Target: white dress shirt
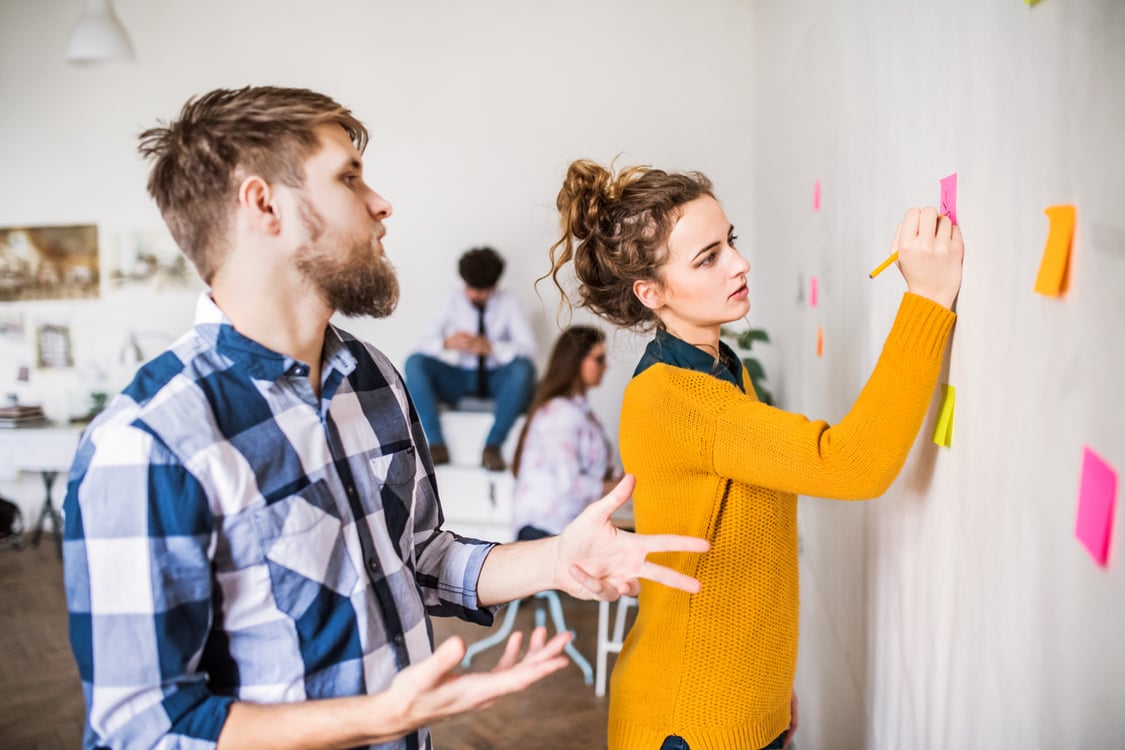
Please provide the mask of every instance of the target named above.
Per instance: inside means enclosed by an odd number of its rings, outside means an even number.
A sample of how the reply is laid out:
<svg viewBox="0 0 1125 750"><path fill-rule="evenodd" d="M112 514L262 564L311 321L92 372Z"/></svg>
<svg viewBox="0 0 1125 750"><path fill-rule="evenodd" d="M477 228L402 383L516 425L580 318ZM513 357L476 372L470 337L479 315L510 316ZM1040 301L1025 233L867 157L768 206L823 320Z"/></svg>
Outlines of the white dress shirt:
<svg viewBox="0 0 1125 750"><path fill-rule="evenodd" d="M485 307L485 335L493 348L487 360L487 366L492 369L506 365L518 356L534 359L537 344L516 294L499 288L488 300ZM450 294L440 316L432 320L424 332L420 351L468 370L475 370L478 365L478 354L444 349L444 340L457 331L464 331L477 336L479 317L478 310L468 298L463 287L459 287Z"/></svg>

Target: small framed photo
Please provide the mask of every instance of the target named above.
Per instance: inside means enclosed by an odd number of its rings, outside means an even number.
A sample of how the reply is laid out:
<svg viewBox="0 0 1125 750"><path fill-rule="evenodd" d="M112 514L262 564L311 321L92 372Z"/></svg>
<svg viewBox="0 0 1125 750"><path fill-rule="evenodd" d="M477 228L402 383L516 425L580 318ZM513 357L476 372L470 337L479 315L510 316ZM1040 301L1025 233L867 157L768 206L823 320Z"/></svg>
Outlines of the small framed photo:
<svg viewBox="0 0 1125 750"><path fill-rule="evenodd" d="M69 327L63 325L43 324L38 327L36 336L37 346L37 366L42 369L68 368L73 366L73 362Z"/></svg>

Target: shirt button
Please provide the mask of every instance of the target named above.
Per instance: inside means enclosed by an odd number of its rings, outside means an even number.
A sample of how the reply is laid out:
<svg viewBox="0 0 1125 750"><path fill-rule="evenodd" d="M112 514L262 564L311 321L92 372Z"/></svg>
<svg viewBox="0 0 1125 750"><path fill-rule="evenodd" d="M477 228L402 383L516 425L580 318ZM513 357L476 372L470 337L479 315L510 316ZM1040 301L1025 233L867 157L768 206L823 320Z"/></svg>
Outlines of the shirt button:
<svg viewBox="0 0 1125 750"><path fill-rule="evenodd" d="M403 634L398 633L394 636L393 640L396 646L401 647L404 645L405 640Z"/></svg>
<svg viewBox="0 0 1125 750"><path fill-rule="evenodd" d="M372 556L367 559L367 564L369 569L373 571L377 571L379 567L377 557Z"/></svg>
<svg viewBox="0 0 1125 750"><path fill-rule="evenodd" d="M350 485L346 487L346 494L349 496L354 496L355 494L355 489L354 487Z"/></svg>

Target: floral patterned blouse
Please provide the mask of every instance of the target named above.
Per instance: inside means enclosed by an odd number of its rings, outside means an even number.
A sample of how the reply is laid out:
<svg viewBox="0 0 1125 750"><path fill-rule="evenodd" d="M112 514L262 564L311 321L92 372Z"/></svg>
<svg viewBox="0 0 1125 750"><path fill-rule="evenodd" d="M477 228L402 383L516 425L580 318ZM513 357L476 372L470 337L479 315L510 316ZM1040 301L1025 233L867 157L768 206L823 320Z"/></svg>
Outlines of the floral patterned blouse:
<svg viewBox="0 0 1125 750"><path fill-rule="evenodd" d="M556 535L589 504L603 496L603 483L610 465L611 447L605 432L584 395L555 397L540 407L534 414L524 443L519 472L514 490L513 511L514 533L529 525Z"/></svg>

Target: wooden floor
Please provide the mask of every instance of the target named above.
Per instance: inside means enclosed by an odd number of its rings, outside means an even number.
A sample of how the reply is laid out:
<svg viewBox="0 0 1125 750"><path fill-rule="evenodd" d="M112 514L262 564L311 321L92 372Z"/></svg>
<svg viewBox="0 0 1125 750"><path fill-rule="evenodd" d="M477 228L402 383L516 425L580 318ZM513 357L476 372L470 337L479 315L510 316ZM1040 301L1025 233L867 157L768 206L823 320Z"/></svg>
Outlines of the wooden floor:
<svg viewBox="0 0 1125 750"><path fill-rule="evenodd" d="M69 648L62 568L53 544L45 543L36 548L14 550L0 544L0 748L15 750L73 750L81 746L84 707L79 680ZM606 748L607 698L595 698L592 686L585 686L578 668L572 665L520 694L505 698L482 712L446 720L433 728L436 750L454 750L586 748ZM577 631L576 645L593 665L598 605L563 598L567 624ZM458 620L435 619L435 637L439 641L456 634L470 642L485 636L490 631ZM490 668L499 656L497 648L480 655L473 663L473 671ZM532 625L534 608L525 606L516 621L526 632Z"/></svg>
<svg viewBox="0 0 1125 750"><path fill-rule="evenodd" d="M39 547L15 550L6 545L0 547L0 663L0 746L17 750L73 750L81 747L84 707L77 671L69 648L62 568L52 539L48 537Z"/></svg>

